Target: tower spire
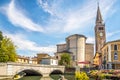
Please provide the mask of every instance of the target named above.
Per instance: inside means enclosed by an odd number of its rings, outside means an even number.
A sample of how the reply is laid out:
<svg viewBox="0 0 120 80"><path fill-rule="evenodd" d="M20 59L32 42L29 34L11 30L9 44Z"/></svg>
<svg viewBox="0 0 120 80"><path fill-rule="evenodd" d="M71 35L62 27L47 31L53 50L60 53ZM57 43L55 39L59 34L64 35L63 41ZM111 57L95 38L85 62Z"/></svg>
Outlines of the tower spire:
<svg viewBox="0 0 120 80"><path fill-rule="evenodd" d="M96 19L96 23L102 23L103 21L102 17L99 6L99 2L98 1L98 6Z"/></svg>

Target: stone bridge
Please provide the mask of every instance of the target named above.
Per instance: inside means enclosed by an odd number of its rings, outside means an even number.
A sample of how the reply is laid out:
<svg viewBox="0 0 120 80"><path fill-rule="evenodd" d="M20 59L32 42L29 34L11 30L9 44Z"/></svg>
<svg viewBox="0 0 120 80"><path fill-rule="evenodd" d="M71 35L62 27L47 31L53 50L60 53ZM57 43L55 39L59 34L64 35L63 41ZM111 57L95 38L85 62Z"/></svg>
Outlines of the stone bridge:
<svg viewBox="0 0 120 80"><path fill-rule="evenodd" d="M60 66L54 65L56 66L51 65L47 65L33 64L28 64L14 63L0 63L0 77L7 77L11 78L15 75L21 72L29 73L30 75L30 73L35 74L40 74L44 77L46 77L50 75L53 71L61 71L59 72L64 73L65 66L64 68L64 66Z"/></svg>

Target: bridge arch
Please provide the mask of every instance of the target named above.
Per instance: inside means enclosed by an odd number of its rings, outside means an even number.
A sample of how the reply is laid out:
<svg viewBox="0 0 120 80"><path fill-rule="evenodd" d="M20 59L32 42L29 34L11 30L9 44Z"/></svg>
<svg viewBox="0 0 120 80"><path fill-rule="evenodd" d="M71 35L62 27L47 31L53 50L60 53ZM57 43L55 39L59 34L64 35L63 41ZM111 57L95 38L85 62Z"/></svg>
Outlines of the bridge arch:
<svg viewBox="0 0 120 80"><path fill-rule="evenodd" d="M32 75L39 76L43 76L43 75L39 70L31 69L21 69L17 71L15 72L17 73L14 73L13 77L17 74L21 73L22 72L26 73L26 76L31 76Z"/></svg>
<svg viewBox="0 0 120 80"><path fill-rule="evenodd" d="M61 74L65 73L61 70L57 69L53 70L52 70L49 75L54 74Z"/></svg>

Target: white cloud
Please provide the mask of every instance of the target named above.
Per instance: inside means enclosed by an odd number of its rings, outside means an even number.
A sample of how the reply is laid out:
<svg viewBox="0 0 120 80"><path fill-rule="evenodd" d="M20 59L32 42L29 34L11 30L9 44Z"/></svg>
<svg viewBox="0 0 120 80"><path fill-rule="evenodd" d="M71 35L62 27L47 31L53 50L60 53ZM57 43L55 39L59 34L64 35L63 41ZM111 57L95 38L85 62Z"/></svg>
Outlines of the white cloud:
<svg viewBox="0 0 120 80"><path fill-rule="evenodd" d="M5 8L6 10L6 14L9 20L13 25L18 26L25 29L33 31L44 32L44 29L39 25L35 23L30 19L26 16L24 15L23 11L19 9L19 11L15 6L15 1L13 0L11 0L10 4L8 6L4 6L7 8Z"/></svg>
<svg viewBox="0 0 120 80"><path fill-rule="evenodd" d="M59 19L64 13L61 14L61 6L60 8L61 2L64 0L58 0L60 1L56 0L37 0L38 5L43 8L44 11L52 15L53 16L57 16L58 17L59 15Z"/></svg>
<svg viewBox="0 0 120 80"><path fill-rule="evenodd" d="M44 10L52 15L54 14L52 11L52 7L50 7L47 1L42 2L44 1L40 0L38 0L38 4L40 4L40 5Z"/></svg>
<svg viewBox="0 0 120 80"><path fill-rule="evenodd" d="M84 26L91 24L91 21L96 21L94 20L96 16L97 6L97 1L95 0L88 0L82 4L82 7L81 5L76 8L72 8L70 9L68 5L68 10L66 10L62 7L60 6L62 5L61 2L62 2L61 0L57 0L55 1L51 4L50 5L49 0L38 0L39 4L43 9L44 11L49 13L51 14L51 18L49 19L48 24L52 25L48 27L47 26L47 30L51 32L51 30L51 29L55 29L53 30L52 30L53 32L56 31L56 32L60 30L62 27L62 32L69 32L73 31L72 32L77 30L78 29L82 30L82 29L86 27ZM103 19L105 19L111 15L116 11L114 10L113 12L111 9L116 1L117 0L100 0L100 6L101 12L103 16ZM108 16L109 11L110 13Z"/></svg>
<svg viewBox="0 0 120 80"><path fill-rule="evenodd" d="M86 41L88 43L94 43L95 42L95 38L93 37L88 37Z"/></svg>
<svg viewBox="0 0 120 80"><path fill-rule="evenodd" d="M79 29L81 30L85 30L82 28L84 28L90 24L91 24L91 21L95 21L97 6L97 1L95 0L88 0L81 5L79 5L75 8L72 8L68 6L65 7L68 9L65 9L61 6L63 1L64 0L51 0L53 1L45 0L37 0L37 1L41 8L42 7L44 11L50 14L52 14L51 15L47 22L46 27L43 28L43 26L37 24L32 21L32 19L29 19L23 12L23 10L18 10L15 5L15 1L13 0L11 0L10 4L6 7L6 13L8 18L11 23L15 25L23 28L29 30L33 31L37 31L51 33L55 33L59 31L60 33L63 32L74 32ZM113 6L116 1L117 0L100 0L100 6L101 12L103 16L104 20L115 12L115 9L113 9ZM59 30L62 29L61 31Z"/></svg>
<svg viewBox="0 0 120 80"><path fill-rule="evenodd" d="M34 52L37 53L35 52L40 53L45 53L52 54L56 52L56 46L52 45L50 45L46 47L38 45L36 45L38 44L32 41L28 40L27 40L23 34L10 34L6 33L3 35L9 36L7 37L11 38L15 45L17 45L18 49L18 50L22 50L30 52L28 51L33 52Z"/></svg>
<svg viewBox="0 0 120 80"><path fill-rule="evenodd" d="M78 11L75 11L71 12L66 20L67 22L65 23L67 23L64 28L65 33L66 32L70 31L84 28L85 26L91 24L91 21L94 21L95 22L96 13L97 9L96 1L94 0L90 0L84 4L83 5L82 7L78 8ZM106 14L109 13L109 11L113 12L115 11L111 11L111 8L112 8L114 3L116 2L112 0L103 0L105 1L101 0L101 4L103 5L100 5L101 10L104 10L103 11L103 14L102 11L101 12L103 17L103 19L108 17L110 16Z"/></svg>
<svg viewBox="0 0 120 80"><path fill-rule="evenodd" d="M107 32L106 35L107 39L108 38L117 34L120 33L119 29L118 31L111 32Z"/></svg>

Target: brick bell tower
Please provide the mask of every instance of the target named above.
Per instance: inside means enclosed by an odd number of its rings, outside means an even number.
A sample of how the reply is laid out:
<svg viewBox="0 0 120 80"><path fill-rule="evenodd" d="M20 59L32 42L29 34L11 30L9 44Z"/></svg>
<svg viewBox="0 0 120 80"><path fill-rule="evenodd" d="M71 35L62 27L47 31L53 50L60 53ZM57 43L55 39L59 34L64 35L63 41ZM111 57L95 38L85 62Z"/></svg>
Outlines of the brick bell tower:
<svg viewBox="0 0 120 80"><path fill-rule="evenodd" d="M98 4L97 14L96 18L95 31L95 41L96 53L101 53L101 49L106 42L106 38L105 29L105 23L104 25L102 17L99 6Z"/></svg>

